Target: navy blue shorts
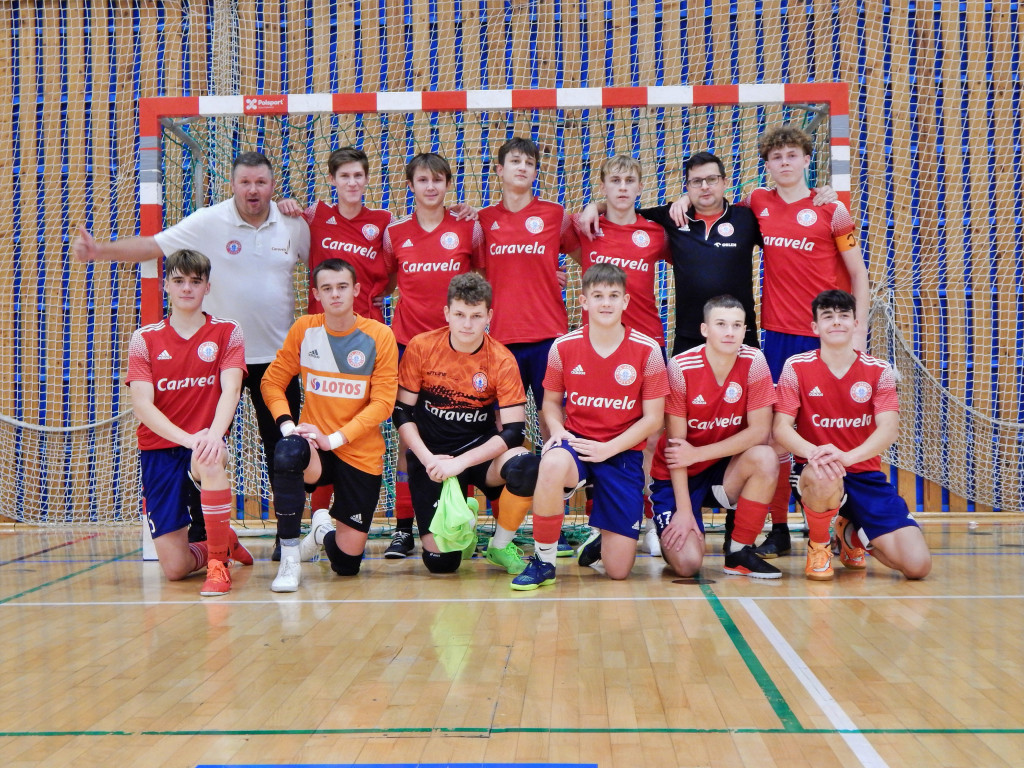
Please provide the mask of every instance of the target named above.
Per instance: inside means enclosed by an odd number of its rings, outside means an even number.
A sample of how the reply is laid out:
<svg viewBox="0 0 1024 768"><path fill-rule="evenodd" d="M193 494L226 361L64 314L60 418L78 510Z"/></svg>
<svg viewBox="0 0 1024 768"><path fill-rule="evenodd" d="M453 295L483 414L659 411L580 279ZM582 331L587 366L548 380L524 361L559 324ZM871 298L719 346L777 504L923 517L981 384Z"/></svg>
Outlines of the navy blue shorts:
<svg viewBox="0 0 1024 768"><path fill-rule="evenodd" d="M863 530L865 544L883 535L905 527L919 527L906 503L882 472L878 471L848 473L844 479L845 496L840 506L839 514L849 520L858 531ZM794 497L799 501L798 479L807 464L794 464L791 476Z"/></svg>
<svg viewBox="0 0 1024 768"><path fill-rule="evenodd" d="M794 355L820 348L820 339L816 336L804 336L765 330L762 350L769 365L773 381L777 383L787 359Z"/></svg>
<svg viewBox="0 0 1024 768"><path fill-rule="evenodd" d="M729 501L721 485L732 457L724 457L698 474L688 478L688 488L692 510L699 529L703 532L704 528L701 509L706 506L714 506L729 509L733 508ZM651 496L655 525L659 535L669 523L676 511L676 503L672 483L668 480L651 480Z"/></svg>
<svg viewBox="0 0 1024 768"><path fill-rule="evenodd" d="M320 477L313 484L305 484L306 493L312 493L318 486L333 486L333 503L330 510L331 517L364 534L369 532L379 499L383 476L365 472L353 467L342 460L332 451L317 449L322 469Z"/></svg>
<svg viewBox="0 0 1024 768"><path fill-rule="evenodd" d="M513 354L518 364L524 389L531 390L535 405L538 411L542 410L543 396L543 379L546 371L549 352L554 340L553 338L536 342L515 343L506 345Z"/></svg>
<svg viewBox="0 0 1024 768"><path fill-rule="evenodd" d="M564 449L568 451L575 461L580 479L593 487L593 506L589 521L590 526L638 540L643 520L644 492L645 477L643 467L643 452L635 450L627 450L599 463L583 462L567 442L563 440L561 444L550 450Z"/></svg>
<svg viewBox="0 0 1024 768"><path fill-rule="evenodd" d="M188 527L191 523L190 509L200 510L200 492L189 473L191 463L192 451L182 446L172 448L140 450L142 492L153 538L157 537Z"/></svg>

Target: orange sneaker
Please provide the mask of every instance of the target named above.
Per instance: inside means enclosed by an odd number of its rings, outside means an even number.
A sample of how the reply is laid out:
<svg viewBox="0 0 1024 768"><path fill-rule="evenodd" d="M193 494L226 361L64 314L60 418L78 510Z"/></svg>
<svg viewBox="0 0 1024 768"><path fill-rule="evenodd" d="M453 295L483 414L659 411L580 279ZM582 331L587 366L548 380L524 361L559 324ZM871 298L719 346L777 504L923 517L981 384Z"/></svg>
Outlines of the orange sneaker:
<svg viewBox="0 0 1024 768"><path fill-rule="evenodd" d="M239 541L237 534L233 528L229 528L229 543L228 550L229 558L236 561L242 565L249 566L253 565L254 560L251 554Z"/></svg>
<svg viewBox="0 0 1024 768"><path fill-rule="evenodd" d="M231 585L230 573L225 564L217 560L209 560L207 566L207 576L200 592L201 596L220 596L225 594L230 591Z"/></svg>
<svg viewBox="0 0 1024 768"><path fill-rule="evenodd" d="M841 562L846 568L854 570L862 570L866 568L866 553L856 532L847 519L841 516L837 516L834 525L834 530L839 546L838 554ZM852 544L847 543L847 535Z"/></svg>
<svg viewBox="0 0 1024 768"><path fill-rule="evenodd" d="M806 579L821 581L832 580L834 576L834 571L831 565L832 554L828 543L818 543L808 540L807 560L805 570Z"/></svg>

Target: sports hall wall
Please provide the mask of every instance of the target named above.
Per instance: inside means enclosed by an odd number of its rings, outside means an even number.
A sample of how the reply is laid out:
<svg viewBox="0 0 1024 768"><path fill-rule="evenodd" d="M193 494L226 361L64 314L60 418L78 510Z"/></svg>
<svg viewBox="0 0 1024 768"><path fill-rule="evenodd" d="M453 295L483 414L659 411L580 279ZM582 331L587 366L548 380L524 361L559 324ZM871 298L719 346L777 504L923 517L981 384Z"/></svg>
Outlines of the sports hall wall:
<svg viewBox="0 0 1024 768"><path fill-rule="evenodd" d="M67 253L75 228L82 223L104 240L138 232L137 99L173 95L351 92L842 81L850 85L852 201L873 283L872 351L895 362L902 374L903 431L891 455L901 492L918 511L1021 511L1024 308L1022 265L1021 9L1017 2L760 1L538 0L451 2L404 0L180 2L40 1L0 3L0 147L0 248L0 337L5 345L0 365L0 513L18 520L53 522L134 514L137 508L133 423L121 377L128 336L138 322L139 275L134 267L72 264ZM645 205L681 190L679 172L670 168L666 188L646 191Z"/></svg>

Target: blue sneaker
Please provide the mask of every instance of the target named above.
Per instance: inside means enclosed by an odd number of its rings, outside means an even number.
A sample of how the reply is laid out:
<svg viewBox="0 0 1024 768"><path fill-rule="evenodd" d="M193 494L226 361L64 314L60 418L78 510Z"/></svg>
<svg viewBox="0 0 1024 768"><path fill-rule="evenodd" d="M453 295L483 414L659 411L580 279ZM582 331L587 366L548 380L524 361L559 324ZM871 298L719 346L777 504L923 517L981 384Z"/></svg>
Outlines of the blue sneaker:
<svg viewBox="0 0 1024 768"><path fill-rule="evenodd" d="M556 557L571 557L575 554L573 548L569 543L564 533L560 533L559 540L558 538Z"/></svg>
<svg viewBox="0 0 1024 768"><path fill-rule="evenodd" d="M590 534L585 542L579 549L577 554L578 564L582 567L588 567L601 560L601 533L599 528L592 528Z"/></svg>
<svg viewBox="0 0 1024 768"><path fill-rule="evenodd" d="M547 563L535 555L528 560L526 568L511 581L511 589L519 591L531 591L543 586L551 585L555 582L556 572L555 566Z"/></svg>

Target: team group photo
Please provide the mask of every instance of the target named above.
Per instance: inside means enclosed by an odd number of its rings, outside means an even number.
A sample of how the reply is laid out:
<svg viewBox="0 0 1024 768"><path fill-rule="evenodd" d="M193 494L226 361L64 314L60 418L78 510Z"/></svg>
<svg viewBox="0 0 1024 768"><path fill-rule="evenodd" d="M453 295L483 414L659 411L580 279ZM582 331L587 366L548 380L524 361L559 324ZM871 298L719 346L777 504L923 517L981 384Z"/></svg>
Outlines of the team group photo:
<svg viewBox="0 0 1024 768"><path fill-rule="evenodd" d="M1023 202L1017 8L875 10L857 3L714 6L569 3L276 5L242 2L123 4L31 4L3 10L10 58L3 132L13 153L0 182L9 194L5 291L0 535L1 757L5 765L590 767L594 766L1017 765L1024 750L1021 591L1024 572L1024 392L1019 215Z"/></svg>

